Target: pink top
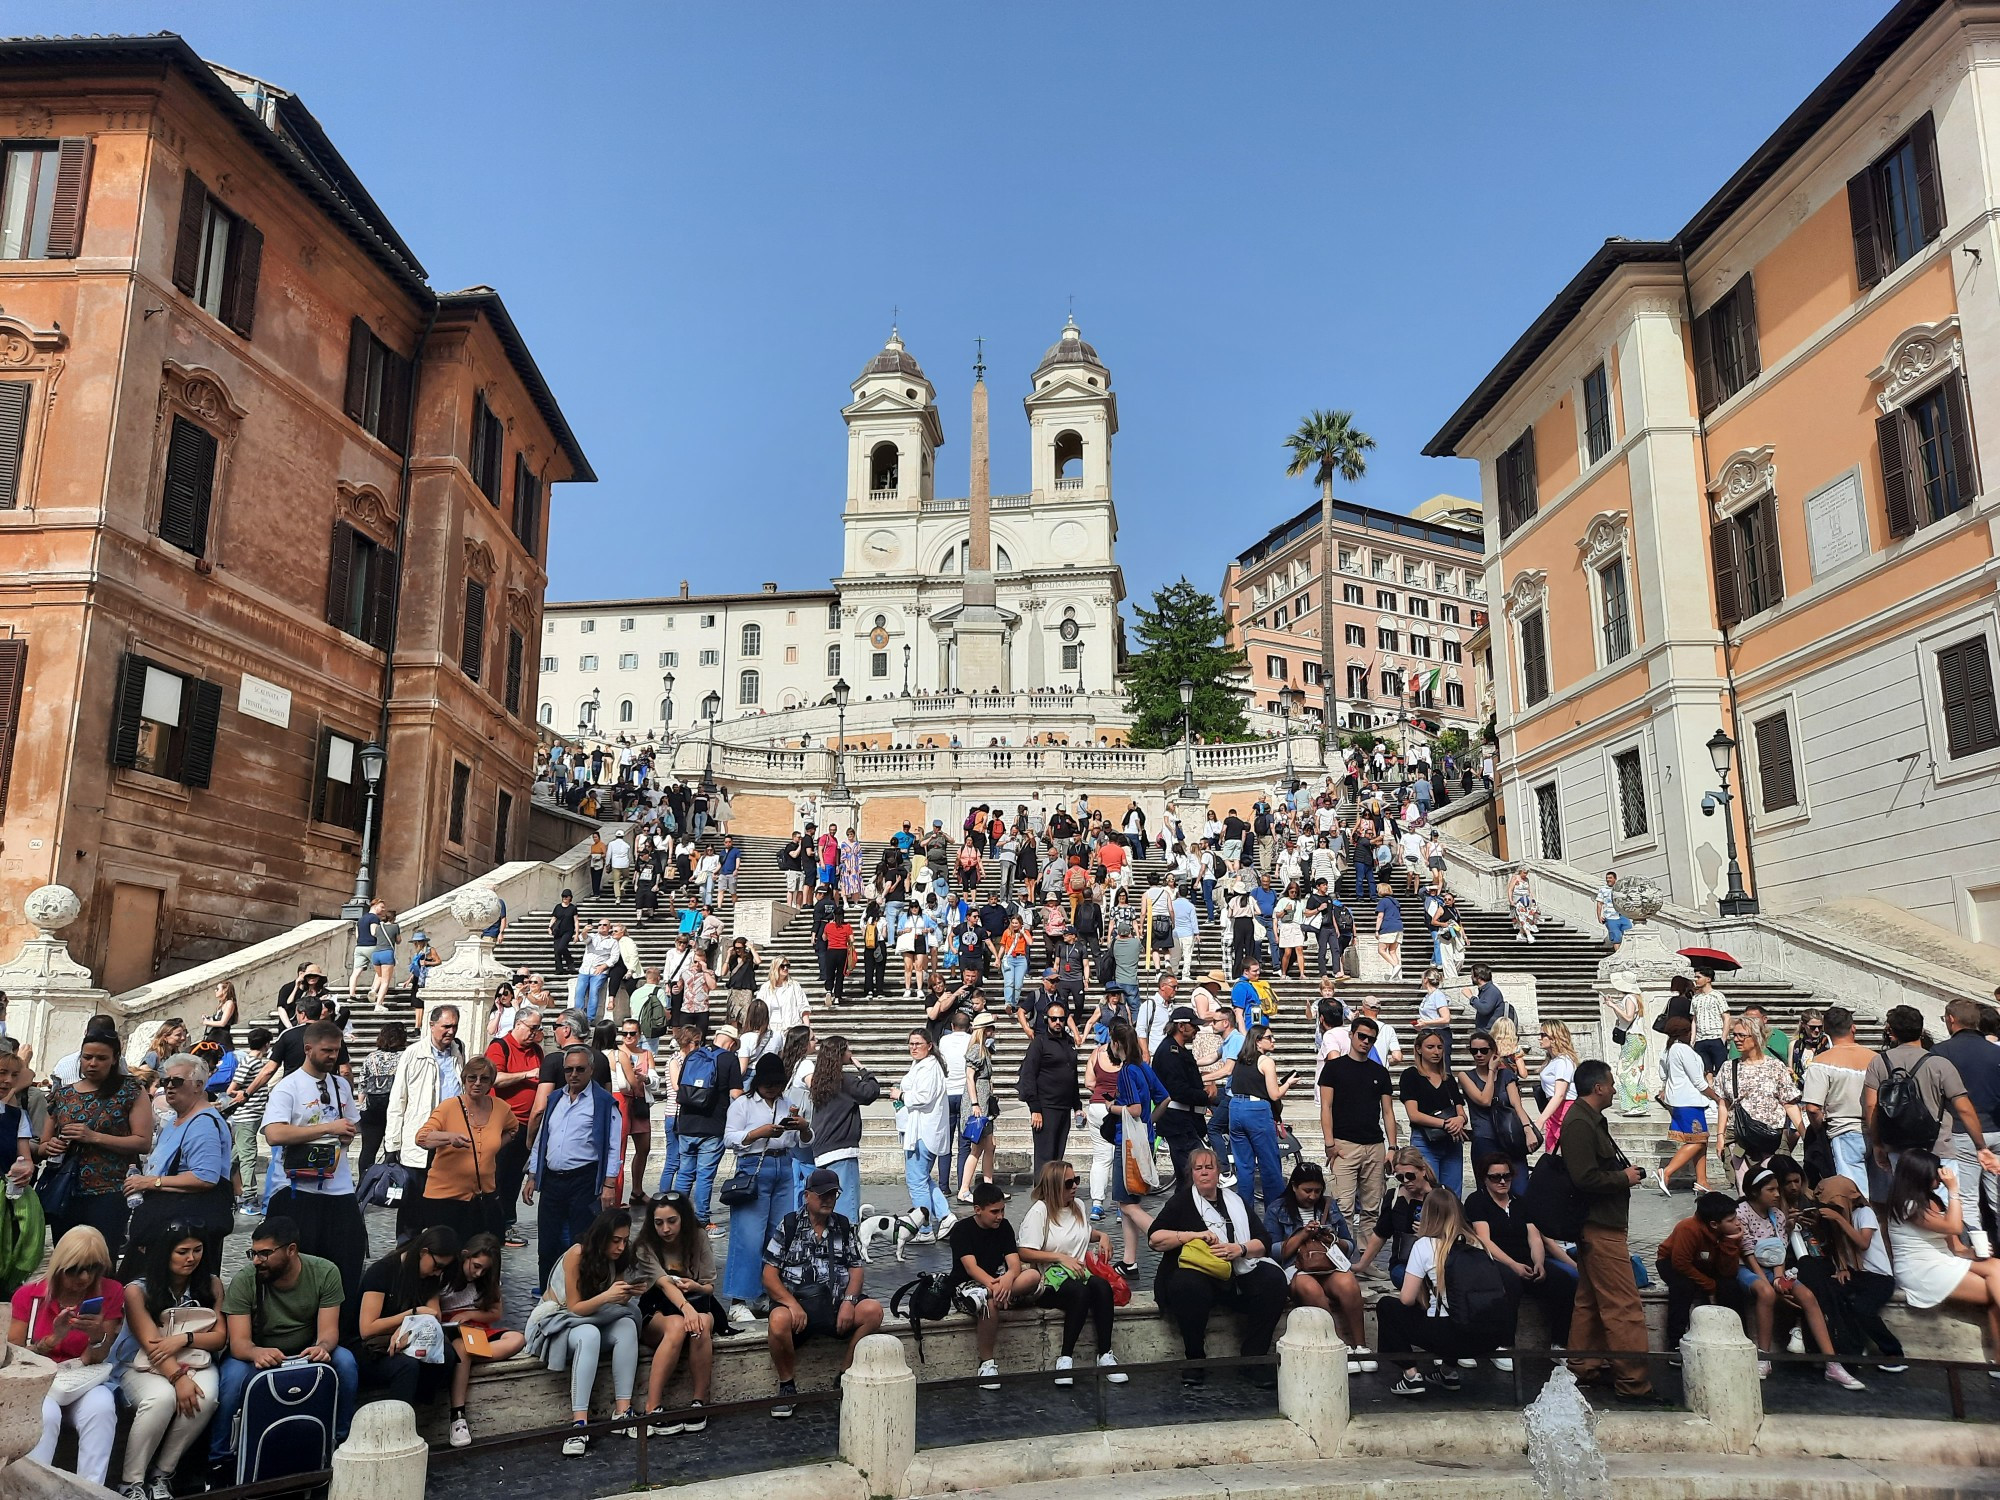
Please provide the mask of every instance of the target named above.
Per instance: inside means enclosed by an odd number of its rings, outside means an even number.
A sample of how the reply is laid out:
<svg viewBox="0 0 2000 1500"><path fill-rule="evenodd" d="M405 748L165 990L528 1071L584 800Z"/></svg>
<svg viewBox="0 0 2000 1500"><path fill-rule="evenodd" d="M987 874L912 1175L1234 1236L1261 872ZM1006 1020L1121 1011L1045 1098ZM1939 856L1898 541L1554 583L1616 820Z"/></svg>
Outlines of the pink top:
<svg viewBox="0 0 2000 1500"><path fill-rule="evenodd" d="M28 1325L32 1308L34 1320L28 1327L28 1342L33 1342L49 1335L58 1309L46 1281L34 1281L24 1285L12 1295L11 1310L13 1318ZM113 1323L122 1318L124 1307L124 1289L120 1282L107 1277L100 1280L98 1293L104 1300L103 1315ZM89 1339L81 1329L71 1327L49 1356L59 1361L82 1356L88 1347Z"/></svg>

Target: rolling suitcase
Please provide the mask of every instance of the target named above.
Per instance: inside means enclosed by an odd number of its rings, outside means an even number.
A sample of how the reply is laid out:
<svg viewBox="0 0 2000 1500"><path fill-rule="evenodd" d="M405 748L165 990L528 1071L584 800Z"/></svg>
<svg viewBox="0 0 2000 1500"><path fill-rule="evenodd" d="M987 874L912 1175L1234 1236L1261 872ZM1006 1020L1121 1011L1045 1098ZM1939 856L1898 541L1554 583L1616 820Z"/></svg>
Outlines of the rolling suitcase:
<svg viewBox="0 0 2000 1500"><path fill-rule="evenodd" d="M245 1389L237 1433L238 1485L249 1485L293 1475L330 1470L334 1452L339 1385L333 1364L296 1360L255 1374Z"/></svg>

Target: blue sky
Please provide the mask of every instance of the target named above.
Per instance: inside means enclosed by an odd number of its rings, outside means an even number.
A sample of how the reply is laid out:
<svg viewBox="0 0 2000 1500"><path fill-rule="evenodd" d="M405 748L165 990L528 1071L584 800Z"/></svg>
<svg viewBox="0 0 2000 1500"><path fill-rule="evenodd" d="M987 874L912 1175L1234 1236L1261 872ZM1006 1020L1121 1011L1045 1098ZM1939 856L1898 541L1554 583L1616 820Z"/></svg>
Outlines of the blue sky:
<svg viewBox="0 0 2000 1500"><path fill-rule="evenodd" d="M1379 444L1351 499L1400 511L1441 490L1476 493L1472 465L1421 458L1419 450L1516 335L1606 235L1670 236L1885 11L1889 0L1542 0L1533 4L942 4L98 3L0 4L7 33L179 30L204 54L302 95L443 289L487 281L505 295L601 479L557 490L551 598L782 585L819 586L838 569L847 384L881 342L898 304L905 338L937 386L947 442L939 457L939 492L964 494L972 339L985 335L994 401L994 490L1026 489L1028 457L1019 397L1070 307L1112 370L1123 424L1114 449L1122 563L1135 596L1183 573L1213 589L1228 558L1313 498L1307 482L1284 478L1281 439L1311 406L1348 407Z"/></svg>

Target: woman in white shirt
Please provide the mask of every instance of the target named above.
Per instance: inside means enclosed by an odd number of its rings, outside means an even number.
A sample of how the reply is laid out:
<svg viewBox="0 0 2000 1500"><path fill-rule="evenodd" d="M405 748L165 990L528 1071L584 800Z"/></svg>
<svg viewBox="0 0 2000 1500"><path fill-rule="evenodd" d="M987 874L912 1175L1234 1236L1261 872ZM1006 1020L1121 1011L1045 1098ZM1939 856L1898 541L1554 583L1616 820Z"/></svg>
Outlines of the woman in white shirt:
<svg viewBox="0 0 2000 1500"><path fill-rule="evenodd" d="M949 1152L949 1098L946 1075L924 1030L909 1032L910 1069L889 1092L897 1108L897 1126L905 1161L906 1180L913 1212L929 1219L916 1242L928 1243L954 1222L947 1195L936 1184L936 1163Z"/></svg>
<svg viewBox="0 0 2000 1500"><path fill-rule="evenodd" d="M1023 1263L1044 1275L1038 1302L1063 1309L1064 1320L1062 1347L1055 1368L1061 1372L1073 1368L1073 1355L1086 1319L1093 1324L1101 1368L1118 1364L1112 1349L1113 1292L1109 1280L1089 1272L1083 1261L1092 1251L1108 1262L1111 1258L1109 1235L1092 1229L1076 1197L1080 1174L1066 1159L1047 1162L1036 1180L1032 1201L1018 1233L1018 1250ZM1121 1373L1107 1377L1112 1383L1124 1383L1127 1377ZM1057 1385L1071 1385L1069 1376L1058 1376Z"/></svg>
<svg viewBox="0 0 2000 1500"><path fill-rule="evenodd" d="M1691 1043L1693 1024L1688 1016L1668 1014L1662 1024L1668 1043L1663 1060L1664 1074L1663 1095L1670 1114L1669 1135L1678 1144L1671 1160L1656 1175L1656 1183L1662 1193L1671 1196L1671 1180L1677 1172L1692 1162L1697 1192L1708 1192L1707 1161L1709 1138L1707 1107L1713 1096L1707 1065Z"/></svg>
<svg viewBox="0 0 2000 1500"><path fill-rule="evenodd" d="M729 1311L730 1322L741 1324L753 1321L748 1305L762 1295L763 1250L772 1230L795 1205L792 1150L812 1138L812 1128L786 1094L786 1066L775 1052L758 1057L743 1094L729 1105L722 1143L736 1151L736 1171L755 1185L755 1198L742 1205L730 1205L728 1249L719 1296L736 1304Z"/></svg>
<svg viewBox="0 0 2000 1500"><path fill-rule="evenodd" d="M757 998L765 1002L770 1027L780 1037L789 1032L792 1026L810 1023L810 1002L806 991L791 975L789 961L781 956L774 959L767 979L757 993Z"/></svg>
<svg viewBox="0 0 2000 1500"><path fill-rule="evenodd" d="M1434 1191L1425 1198L1419 1237L1412 1246L1397 1296L1380 1298L1377 1307L1379 1342L1384 1349L1427 1350L1448 1360L1465 1360L1507 1346L1513 1338L1512 1314L1503 1307L1483 1323L1454 1319L1448 1313L1449 1261L1456 1255L1491 1257L1466 1222L1461 1202L1450 1192ZM1405 1397L1422 1397L1429 1388L1417 1365L1405 1365L1391 1392ZM1457 1390L1461 1382L1454 1364L1444 1363L1435 1379L1447 1390Z"/></svg>

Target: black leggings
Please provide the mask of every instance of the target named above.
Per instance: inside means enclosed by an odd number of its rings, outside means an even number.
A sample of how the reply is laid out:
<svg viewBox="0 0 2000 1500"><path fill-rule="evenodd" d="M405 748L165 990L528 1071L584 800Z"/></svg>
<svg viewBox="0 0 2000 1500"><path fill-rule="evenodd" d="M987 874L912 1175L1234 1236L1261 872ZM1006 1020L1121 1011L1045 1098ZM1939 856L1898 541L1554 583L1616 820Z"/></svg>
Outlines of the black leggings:
<svg viewBox="0 0 2000 1500"><path fill-rule="evenodd" d="M1223 1282L1196 1271L1162 1268L1155 1282L1156 1301L1175 1318L1181 1332L1185 1357L1192 1359L1206 1358L1206 1333L1211 1311L1217 1307L1232 1308L1239 1313L1241 1355L1260 1356L1269 1353L1275 1328L1288 1300L1288 1287L1278 1266L1267 1263Z"/></svg>
<svg viewBox="0 0 2000 1500"><path fill-rule="evenodd" d="M1410 1351L1425 1350L1444 1357L1465 1358L1484 1354L1507 1345L1498 1329L1482 1331L1443 1317L1428 1315L1421 1306L1407 1305L1396 1296L1384 1296L1377 1303L1378 1347L1387 1354L1406 1356Z"/></svg>
<svg viewBox="0 0 2000 1500"><path fill-rule="evenodd" d="M863 949L863 996L876 996L884 993L887 968L888 948L879 941L876 946Z"/></svg>
<svg viewBox="0 0 2000 1500"><path fill-rule="evenodd" d="M1043 1305L1060 1308L1064 1315L1061 1353L1065 1356L1073 1356L1086 1319L1092 1324L1097 1347L1100 1354L1112 1352L1113 1298L1111 1286L1104 1278L1093 1275L1082 1279L1072 1277L1054 1290L1043 1289L1039 1299Z"/></svg>

